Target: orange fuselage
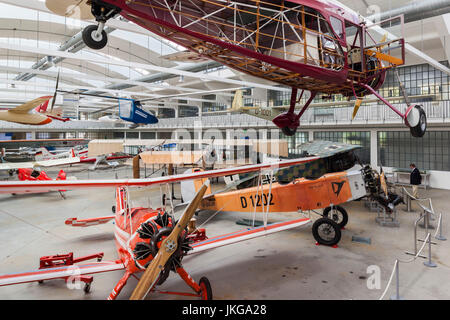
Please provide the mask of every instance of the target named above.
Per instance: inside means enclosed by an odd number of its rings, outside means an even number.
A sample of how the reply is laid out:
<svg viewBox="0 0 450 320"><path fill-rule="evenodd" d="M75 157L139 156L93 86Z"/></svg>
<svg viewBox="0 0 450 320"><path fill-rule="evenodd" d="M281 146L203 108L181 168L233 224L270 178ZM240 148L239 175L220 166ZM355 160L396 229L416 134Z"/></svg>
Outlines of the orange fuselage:
<svg viewBox="0 0 450 320"><path fill-rule="evenodd" d="M310 180L303 178L299 178L288 184L273 183L270 191L270 184L263 185L262 187L255 187L218 194L203 200L200 209L209 210L234 211L243 212L254 212L255 208L257 212L262 212L269 207L269 212L290 212L311 210L328 207L332 204L337 205L354 199L353 198L349 180L346 172L335 173L327 174L315 180Z"/></svg>

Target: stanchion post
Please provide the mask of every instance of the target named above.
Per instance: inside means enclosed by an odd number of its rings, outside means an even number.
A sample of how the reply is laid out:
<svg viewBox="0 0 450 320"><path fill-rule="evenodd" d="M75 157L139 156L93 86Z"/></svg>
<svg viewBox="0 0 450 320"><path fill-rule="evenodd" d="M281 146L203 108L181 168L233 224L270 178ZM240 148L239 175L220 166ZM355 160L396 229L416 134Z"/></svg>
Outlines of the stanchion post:
<svg viewBox="0 0 450 320"><path fill-rule="evenodd" d="M438 240L445 241L447 240L445 236L443 236L442 231L442 213L440 214L439 223L439 234L434 237Z"/></svg>
<svg viewBox="0 0 450 320"><path fill-rule="evenodd" d="M429 248L428 261L424 262L424 265L428 267L437 267L437 266L433 261L432 263L431 256L431 233L428 233L428 242Z"/></svg>
<svg viewBox="0 0 450 320"><path fill-rule="evenodd" d="M396 266L396 294L392 296L391 296L390 300L402 300L404 299L400 296L399 287L399 262L397 259Z"/></svg>

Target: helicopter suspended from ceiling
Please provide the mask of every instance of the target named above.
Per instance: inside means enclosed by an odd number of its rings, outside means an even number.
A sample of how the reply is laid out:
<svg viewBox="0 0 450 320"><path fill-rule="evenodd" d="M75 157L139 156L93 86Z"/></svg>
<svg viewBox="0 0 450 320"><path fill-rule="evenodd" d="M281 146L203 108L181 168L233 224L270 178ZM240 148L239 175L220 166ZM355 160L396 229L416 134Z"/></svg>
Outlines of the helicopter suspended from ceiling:
<svg viewBox="0 0 450 320"><path fill-rule="evenodd" d="M387 40L386 36L377 38L373 33L373 25L367 26L364 20L335 1L329 0L276 0L272 1L250 0L233 1L203 0L180 1L170 0L46 0L47 8L57 14L89 20L94 17L98 24L87 27L83 32L83 39L87 46L93 49L102 49L109 42L104 28L107 21L118 14L148 30L180 45L202 56L219 62L238 71L292 88L289 109L272 120L287 135L293 135L299 126L301 117L318 94L328 96L340 94L348 98L355 97L354 117L365 96L373 94L403 119L414 137L421 137L425 134L427 126L426 114L420 105L410 104L406 93L402 87L407 106L405 111L398 110L376 91L384 84L387 69L395 68L405 63L405 42L403 37ZM305 90L310 92L309 97L299 112L295 112L296 105L305 96ZM378 25L396 20L403 27L403 15L382 21Z"/></svg>

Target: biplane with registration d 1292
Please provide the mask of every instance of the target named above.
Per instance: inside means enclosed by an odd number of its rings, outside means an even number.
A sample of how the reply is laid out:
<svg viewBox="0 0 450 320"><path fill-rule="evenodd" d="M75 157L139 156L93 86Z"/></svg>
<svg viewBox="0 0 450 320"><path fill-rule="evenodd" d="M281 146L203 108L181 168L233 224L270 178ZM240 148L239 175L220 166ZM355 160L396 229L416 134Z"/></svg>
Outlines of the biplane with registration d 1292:
<svg viewBox="0 0 450 320"><path fill-rule="evenodd" d="M405 91L406 110L400 111L376 92L383 85L387 70L405 64L405 42L402 34L398 37L376 34L374 24L369 24L357 14L334 0L280 0L272 1L250 0L231 1L203 0L182 1L174 0L161 1L151 0L46 0L47 7L56 14L87 19L94 17L99 24L84 28L83 40L90 48L100 49L107 45L107 33L103 30L108 20L119 14L129 20L206 58L212 59L238 71L292 88L289 110L274 118L273 122L287 135L293 135L300 124L300 119L319 92L328 96L335 94L356 98L354 112L355 116L364 96L373 94L403 119L414 137L424 136L427 126L425 112L421 106L409 104ZM304 91L309 91L310 95L302 109L295 114L296 103L304 96ZM403 16L390 18L389 23L403 25ZM303 90L299 98L297 90ZM386 20L375 25L378 26L388 21Z"/></svg>
<svg viewBox="0 0 450 320"><path fill-rule="evenodd" d="M208 187L208 183L203 184L178 220L170 213L163 208L131 208L128 187L157 186L189 180L194 180L260 171L286 167L316 160L317 156L299 159L282 161L275 163L251 165L240 167L145 179L88 180L64 181L34 181L0 182L0 193L11 193L37 190L44 191L110 187L116 189L115 215L81 220L74 218L66 220L66 224L75 227L86 227L114 220L114 234L119 259L112 261L101 261L104 253L99 253L74 259L73 253L42 257L40 261L40 269L32 271L0 275L0 286L45 281L55 279L63 279L67 282L78 280L85 283L84 291L89 292L93 278L91 274L120 270L125 271L123 276L109 295L109 299L115 299L127 282L130 276L143 273L130 299L142 299L150 292L156 291L155 287L162 284L172 271L177 273L195 293L159 292L199 297L203 299L212 299L212 293L209 281L204 277L197 283L185 270L182 265L182 259L187 255L297 227L310 223L311 219L306 217L293 220L277 222L260 227L250 228L207 239L203 230L191 230L187 228ZM97 258L97 262L80 264L80 262Z"/></svg>

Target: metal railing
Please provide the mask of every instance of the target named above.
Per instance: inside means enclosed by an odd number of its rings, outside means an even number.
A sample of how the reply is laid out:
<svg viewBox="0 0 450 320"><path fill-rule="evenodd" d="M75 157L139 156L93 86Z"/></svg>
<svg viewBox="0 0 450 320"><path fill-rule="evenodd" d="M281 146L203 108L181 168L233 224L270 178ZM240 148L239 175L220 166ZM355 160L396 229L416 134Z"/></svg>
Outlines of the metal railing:
<svg viewBox="0 0 450 320"><path fill-rule="evenodd" d="M437 267L437 264L432 261L432 244L437 244L431 240L432 235L429 229L431 217L436 214L433 208L431 198L423 199L419 199L414 197L407 192L405 188L403 188L407 195L408 196L418 201L418 205L423 209L423 213L419 217L414 223L414 252L405 252L406 254L413 255L412 259L406 260L396 259L391 275L384 291L379 300L382 300L385 296L392 282L395 273L396 276L396 291L395 295L391 296L391 300L402 300L400 293L400 276L399 263L410 263L415 261L419 257L427 259L424 263L425 266L432 268ZM438 240L445 241L446 239L442 233L442 213L440 213L434 238ZM417 229L418 223L422 220L424 220L424 225L426 234L426 238L423 240L417 239ZM428 243L428 256L422 256L421 253L425 247ZM421 204L420 201L429 201L430 208L428 208ZM417 250L417 241L423 241L423 244L419 250Z"/></svg>
<svg viewBox="0 0 450 320"><path fill-rule="evenodd" d="M399 116L386 106L374 103L361 106L357 116L352 121L353 106L349 107L325 108L311 108L307 110L301 118L300 125L302 127L322 125L322 126L345 125L366 125L389 124L400 125L404 122ZM140 126L140 129L175 129L179 128L192 129L199 125L203 128L260 128L275 129L276 127L272 122L249 115L245 114L218 114L199 117L167 118L159 119L159 123L152 125ZM62 122L56 121L44 126L36 127L36 130L42 131L51 130L107 130L128 129L129 123L124 122L115 123L109 122L77 120L77 121ZM441 101L437 102L429 102L421 103L427 115L427 119L429 123L450 123L450 101ZM17 129L29 130L29 126L8 122L0 121L0 130L19 130ZM394 106L400 110L404 110L407 104L394 104Z"/></svg>

